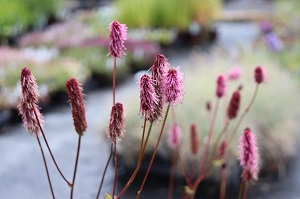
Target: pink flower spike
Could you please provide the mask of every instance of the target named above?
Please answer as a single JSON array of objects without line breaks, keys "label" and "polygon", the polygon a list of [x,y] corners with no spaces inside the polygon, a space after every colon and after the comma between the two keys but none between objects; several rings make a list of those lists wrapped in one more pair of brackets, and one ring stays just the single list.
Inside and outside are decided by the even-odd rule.
[{"label": "pink flower spike", "polygon": [[243,169],[242,176],[243,180],[250,182],[251,180],[255,180],[255,182],[258,178],[259,166],[259,155],[255,135],[251,132],[250,128],[246,128],[243,134],[240,138],[239,142],[240,154],[240,164]]},{"label": "pink flower spike", "polygon": [[28,68],[22,68],[20,80],[21,83],[22,93],[21,101],[17,108],[18,108],[19,112],[22,117],[23,123],[27,131],[31,134],[37,137],[39,132],[40,134],[40,129],[39,124],[39,122],[42,127],[43,123],[43,117],[39,109],[40,109],[38,105],[38,91],[37,93],[38,87],[34,77]]},{"label": "pink flower spike", "polygon": [[179,67],[175,68],[171,68],[168,70],[166,78],[164,83],[163,88],[164,99],[166,103],[172,103],[170,104],[174,107],[177,105],[182,103],[184,94],[185,94],[184,89],[183,83],[184,75],[180,72]]},{"label": "pink flower spike", "polygon": [[226,87],[226,80],[224,76],[223,75],[219,75],[217,79],[217,83],[216,96],[219,98],[223,97],[225,95]]},{"label": "pink flower spike", "polygon": [[242,71],[240,67],[234,67],[230,69],[227,74],[228,80],[235,81],[241,76]]},{"label": "pink flower spike", "polygon": [[122,138],[124,134],[125,130],[125,121],[123,105],[120,103],[116,103],[116,104],[112,106],[109,125],[108,130],[108,136],[113,144],[114,144]]},{"label": "pink flower spike", "polygon": [[267,77],[267,73],[265,69],[263,67],[259,66],[258,65],[255,69],[254,74],[255,80],[257,84],[259,84],[265,82],[266,82]]},{"label": "pink flower spike", "polygon": [[181,131],[180,127],[175,123],[173,123],[170,128],[169,131],[167,142],[169,147],[174,150],[178,149],[180,145],[181,141],[182,134]]},{"label": "pink flower spike", "polygon": [[195,124],[192,124],[190,128],[190,130],[191,136],[190,134],[191,142],[191,151],[193,155],[197,155],[199,150],[199,143],[197,129]]},{"label": "pink flower spike", "polygon": [[152,121],[153,121],[154,110],[156,105],[157,105],[157,100],[156,95],[154,90],[152,81],[150,76],[149,76],[145,74],[140,79],[140,112],[144,118],[145,116],[147,120]]},{"label": "pink flower spike", "polygon": [[127,54],[123,51],[126,50],[124,43],[127,39],[127,28],[126,24],[121,24],[117,21],[114,21],[110,23],[108,28],[110,33],[109,52],[108,56],[109,55],[111,55],[117,58],[121,58],[123,53],[125,55]]},{"label": "pink flower spike", "polygon": [[227,111],[227,116],[230,120],[235,118],[237,115],[239,110],[241,98],[240,92],[239,91],[235,91],[232,95]]},{"label": "pink flower spike", "polygon": [[163,87],[165,79],[165,77],[170,65],[167,61],[167,58],[162,54],[158,54],[155,59],[153,66],[151,68],[152,74],[151,76],[154,88],[156,95],[158,101],[154,108],[153,117],[152,115],[152,120],[155,121],[161,118],[162,117],[164,104],[163,97],[162,92],[163,94]]},{"label": "pink flower spike", "polygon": [[66,88],[68,95],[69,100],[72,111],[72,115],[75,129],[78,134],[82,136],[86,130],[87,129],[87,125],[85,113],[86,111],[83,97],[82,90],[83,90],[81,84],[74,78],[70,78],[66,83]]}]

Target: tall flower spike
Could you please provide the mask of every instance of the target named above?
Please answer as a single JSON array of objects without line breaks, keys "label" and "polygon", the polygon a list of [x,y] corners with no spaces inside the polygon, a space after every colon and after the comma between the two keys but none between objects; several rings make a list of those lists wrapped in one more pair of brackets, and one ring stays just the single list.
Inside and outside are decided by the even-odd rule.
[{"label": "tall flower spike", "polygon": [[110,139],[112,143],[116,143],[118,141],[123,137],[125,130],[125,122],[123,105],[120,103],[116,103],[116,104],[112,106],[109,125],[108,130],[108,136]]},{"label": "tall flower spike", "polygon": [[199,143],[197,131],[196,126],[195,124],[192,124],[190,128],[190,132],[191,134],[190,139],[191,137],[191,151],[193,155],[197,155],[199,150]]},{"label": "tall flower spike", "polygon": [[184,77],[182,73],[179,71],[179,67],[175,68],[170,68],[167,73],[163,88],[164,99],[166,103],[172,103],[170,104],[174,107],[177,105],[182,103],[184,94],[185,94],[184,91],[183,81]]},{"label": "tall flower spike", "polygon": [[220,75],[219,77],[218,75],[217,82],[216,96],[219,98],[223,97],[225,95],[226,87],[226,80],[224,76],[222,75]]},{"label": "tall flower spike", "polygon": [[167,142],[169,147],[174,150],[178,149],[180,145],[181,141],[181,139],[182,135],[180,127],[175,123],[173,123],[170,128],[168,134],[169,132]]},{"label": "tall flower spike", "polygon": [[232,95],[227,111],[227,115],[230,120],[235,118],[237,115],[239,110],[241,98],[240,92],[239,91],[235,91]]},{"label": "tall flower spike", "polygon": [[124,43],[127,39],[127,28],[126,24],[121,24],[117,21],[114,21],[110,23],[108,28],[110,33],[109,52],[108,56],[109,55],[111,55],[117,58],[121,58],[123,53],[125,55],[124,49],[125,51],[126,49]]},{"label": "tall flower spike", "polygon": [[28,68],[22,68],[20,80],[21,83],[22,93],[21,101],[17,108],[18,108],[19,112],[22,117],[23,123],[27,131],[31,134],[35,136],[37,136],[40,131],[38,121],[42,126],[43,122],[43,117],[39,110],[40,109],[38,105],[38,91],[37,93],[38,87],[34,77]]},{"label": "tall flower spike", "polygon": [[239,142],[240,154],[240,164],[243,169],[242,176],[243,180],[249,182],[252,180],[256,180],[258,179],[259,165],[258,166],[259,157],[256,139],[255,135],[251,132],[250,128],[246,128],[243,134],[240,138]]},{"label": "tall flower spike", "polygon": [[87,128],[87,124],[85,115],[85,111],[86,111],[83,97],[81,84],[74,78],[70,78],[66,83],[66,88],[68,95],[69,100],[72,111],[72,115],[75,129],[78,134],[82,136],[86,130]]},{"label": "tall flower spike", "polygon": [[150,76],[149,76],[145,74],[140,79],[140,112],[142,115],[142,116],[147,118],[147,120],[153,121],[152,115],[153,116],[154,114],[154,109],[157,104],[157,100],[155,91],[154,90],[152,81]]},{"label": "tall flower spike", "polygon": [[263,83],[266,79],[266,71],[261,66],[257,66],[255,69],[254,74],[255,80],[257,84]]},{"label": "tall flower spike", "polygon": [[162,54],[158,54],[155,59],[153,66],[151,68],[152,74],[151,76],[154,88],[157,98],[158,101],[154,108],[152,119],[154,122],[162,117],[164,104],[162,95],[163,91],[162,91],[166,74],[168,70],[170,65],[167,61],[167,58]]}]

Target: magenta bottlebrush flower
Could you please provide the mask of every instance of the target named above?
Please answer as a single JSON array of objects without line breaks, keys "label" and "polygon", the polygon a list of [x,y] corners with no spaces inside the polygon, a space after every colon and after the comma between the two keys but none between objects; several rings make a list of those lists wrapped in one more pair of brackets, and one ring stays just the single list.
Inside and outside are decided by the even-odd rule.
[{"label": "magenta bottlebrush flower", "polygon": [[155,105],[152,117],[151,117],[154,122],[162,117],[164,104],[163,99],[163,94],[162,96],[163,91],[163,87],[165,79],[165,77],[170,65],[167,61],[167,58],[162,54],[158,54],[155,59],[153,66],[151,67],[152,75],[151,77],[152,79],[153,84],[157,99],[158,100],[156,105]]},{"label": "magenta bottlebrush flower", "polygon": [[261,83],[265,81],[266,79],[267,74],[266,73],[265,69],[260,66],[258,66],[255,68],[254,75],[256,83],[260,84]]},{"label": "magenta bottlebrush flower", "polygon": [[81,84],[74,78],[70,78],[66,83],[66,88],[68,95],[69,100],[72,111],[73,120],[76,132],[80,135],[83,135],[87,128],[87,124],[85,115],[85,111],[86,111],[83,97]]},{"label": "magenta bottlebrush flower", "polygon": [[109,54],[107,55],[111,55],[115,57],[121,58],[123,53],[124,54],[125,54],[124,50],[126,50],[124,43],[127,39],[127,28],[126,24],[121,24],[117,21],[114,21],[109,24],[110,39],[109,46]]},{"label": "magenta bottlebrush flower", "polygon": [[228,80],[234,81],[238,79],[241,75],[242,72],[240,67],[233,67],[235,68],[231,68],[228,72],[227,74]]},{"label": "magenta bottlebrush flower", "polygon": [[116,103],[116,104],[112,106],[108,130],[108,136],[111,140],[112,143],[116,143],[118,141],[122,138],[125,131],[125,121],[123,105],[120,103]]},{"label": "magenta bottlebrush flower", "polygon": [[199,143],[197,131],[196,126],[195,124],[192,124],[190,128],[190,133],[191,133],[190,135],[191,141],[190,145],[191,143],[191,151],[193,155],[197,155],[197,154],[199,150]]},{"label": "magenta bottlebrush flower", "polygon": [[222,75],[220,75],[219,77],[218,75],[217,82],[216,96],[219,98],[223,97],[225,95],[226,87],[226,80],[224,76]]},{"label": "magenta bottlebrush flower", "polygon": [[144,115],[147,119],[148,120],[153,121],[152,115],[153,116],[154,114],[154,109],[157,104],[157,100],[155,91],[154,90],[152,81],[150,76],[149,76],[145,74],[140,79],[140,112],[144,118]]},{"label": "magenta bottlebrush flower", "polygon": [[239,141],[240,142],[239,146],[240,150],[240,164],[243,169],[242,176],[243,180],[250,182],[252,180],[257,180],[258,178],[259,167],[258,163],[259,159],[258,149],[257,147],[256,138],[249,128],[245,128],[244,132]]},{"label": "magenta bottlebrush flower", "polygon": [[166,103],[171,103],[171,104],[173,107],[177,105],[182,103],[184,94],[185,94],[184,91],[183,81],[184,77],[182,73],[179,71],[179,67],[175,68],[171,68],[169,69],[165,78],[166,78],[164,83],[163,88],[164,99]]},{"label": "magenta bottlebrush flower", "polygon": [[239,110],[241,98],[240,92],[239,91],[235,91],[232,95],[227,111],[227,115],[230,120],[235,118],[237,115]]},{"label": "magenta bottlebrush flower", "polygon": [[22,117],[23,123],[25,127],[28,132],[35,136],[37,136],[40,131],[40,129],[39,122],[42,127],[43,121],[43,117],[39,110],[40,109],[38,105],[38,91],[37,93],[38,87],[34,77],[28,68],[22,68],[20,80],[21,83],[22,93],[21,101],[17,108]]},{"label": "magenta bottlebrush flower", "polygon": [[174,149],[178,149],[180,145],[181,141],[182,134],[181,131],[180,127],[175,123],[173,124],[172,124],[169,130],[169,132],[167,142],[170,148],[176,150]]}]

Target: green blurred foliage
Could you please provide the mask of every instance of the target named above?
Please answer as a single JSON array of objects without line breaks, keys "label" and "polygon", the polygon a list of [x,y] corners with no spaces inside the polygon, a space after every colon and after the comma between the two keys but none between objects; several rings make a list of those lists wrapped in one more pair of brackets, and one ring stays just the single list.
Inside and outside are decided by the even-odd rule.
[{"label": "green blurred foliage", "polygon": [[40,20],[44,18],[49,15],[54,14],[61,4],[61,0],[42,0],[44,1],[36,0],[0,0],[0,11],[1,15],[0,20],[0,36],[12,36],[22,31],[28,27],[35,24]]},{"label": "green blurred foliage", "polygon": [[170,28],[175,27],[181,30],[186,31],[191,21],[194,20],[198,21],[201,25],[206,26],[210,24],[217,16],[220,10],[222,4],[220,0],[162,0],[138,0],[140,1],[132,0],[118,0],[116,3],[117,9],[118,7],[117,17],[120,22],[125,23],[130,27],[159,27]]}]

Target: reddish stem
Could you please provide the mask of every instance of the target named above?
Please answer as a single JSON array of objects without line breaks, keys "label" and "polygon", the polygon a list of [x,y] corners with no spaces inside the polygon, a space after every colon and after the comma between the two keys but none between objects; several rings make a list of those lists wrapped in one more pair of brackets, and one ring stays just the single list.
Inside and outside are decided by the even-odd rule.
[{"label": "reddish stem", "polygon": [[74,189],[75,181],[77,170],[78,163],[80,150],[81,142],[81,137],[83,136],[79,135],[78,138],[77,152],[76,157],[74,170],[73,177],[72,185],[71,190],[70,199],[74,198],[73,197],[73,195]]},{"label": "reddish stem", "polygon": [[45,167],[48,180],[48,181],[50,188],[52,196],[53,199],[55,199],[54,191],[53,190],[51,181],[49,173],[47,164],[45,156],[43,150],[40,140],[37,134],[36,138],[37,136],[37,139],[42,155]]},{"label": "reddish stem", "polygon": [[171,161],[170,176],[169,182],[168,193],[168,199],[172,199],[173,198],[174,182],[175,175],[176,163],[176,151],[172,151],[171,157]]},{"label": "reddish stem", "polygon": [[115,101],[116,89],[116,58],[115,56],[113,60],[114,60],[113,78],[113,105],[115,105]]},{"label": "reddish stem", "polygon": [[157,151],[162,135],[165,125],[166,121],[169,111],[170,107],[170,103],[169,102],[167,109],[163,122],[162,126],[158,139],[157,143],[153,152],[151,160],[148,167],[147,171],[145,175],[141,186],[138,192],[136,199],[138,199],[139,198],[142,191],[144,187],[144,185],[146,181],[151,168]]},{"label": "reddish stem", "polygon": [[177,156],[179,163],[180,168],[183,176],[186,182],[187,186],[190,186],[191,185],[191,181],[187,175],[185,171],[185,168],[179,153],[178,152]]},{"label": "reddish stem", "polygon": [[118,162],[117,158],[117,154],[116,141],[114,141],[114,159],[115,163],[114,172],[114,180],[113,187],[112,198],[114,198],[115,194],[117,179],[117,166]]},{"label": "reddish stem", "polygon": [[221,179],[220,194],[220,199],[225,199],[226,189],[226,163],[223,163],[221,171]]},{"label": "reddish stem", "polygon": [[44,132],[38,117],[35,109],[34,108],[34,113],[39,126],[39,128],[42,134],[42,136],[44,140],[48,150],[53,161],[57,169],[61,176],[68,185],[70,187],[72,187],[72,185],[65,177],[61,171],[56,161],[48,143]]}]

